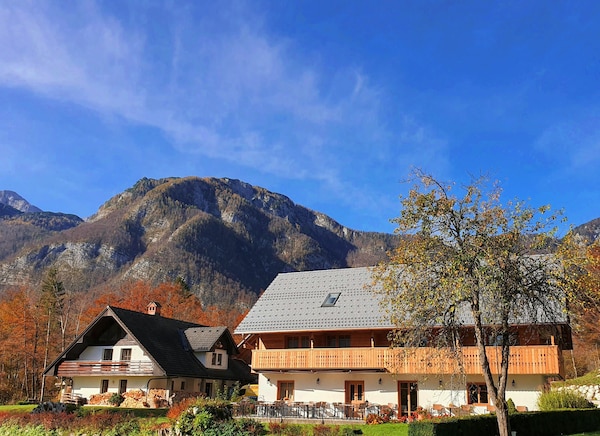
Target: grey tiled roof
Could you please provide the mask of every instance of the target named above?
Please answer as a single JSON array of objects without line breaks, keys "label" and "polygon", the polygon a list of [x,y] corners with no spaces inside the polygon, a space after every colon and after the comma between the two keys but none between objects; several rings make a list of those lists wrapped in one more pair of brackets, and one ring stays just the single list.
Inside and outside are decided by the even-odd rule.
[{"label": "grey tiled roof", "polygon": [[215,344],[226,332],[227,328],[225,327],[197,327],[193,328],[189,328],[184,331],[184,334],[191,348],[195,352],[205,352],[210,351]]},{"label": "grey tiled roof", "polygon": [[[341,269],[286,273],[279,274],[264,292],[257,302],[235,331],[240,334],[289,331],[341,330],[371,328],[392,328],[391,324],[385,320],[384,313],[380,308],[379,297],[364,287],[372,282],[369,268],[347,268]],[[336,304],[330,307],[321,307],[327,296],[331,292],[341,293]]]},{"label": "grey tiled roof", "polygon": [[[338,330],[394,328],[380,305],[381,297],[367,288],[373,282],[369,268],[348,268],[340,269],[285,273],[279,274],[269,286],[236,329],[235,333],[242,334],[296,331]],[[547,296],[547,301],[543,302],[547,309],[543,311],[541,302],[530,307],[524,304],[517,307],[511,317],[510,324],[524,324],[567,323],[568,319],[562,303]],[[463,325],[474,325],[474,320],[470,310],[466,303],[457,308],[457,320]],[[333,292],[340,293],[338,301],[332,307],[321,307],[327,296]],[[486,315],[484,323],[494,323],[495,310],[483,308]],[[493,302],[487,301],[488,306],[493,306]],[[486,304],[485,298],[481,305]]]}]

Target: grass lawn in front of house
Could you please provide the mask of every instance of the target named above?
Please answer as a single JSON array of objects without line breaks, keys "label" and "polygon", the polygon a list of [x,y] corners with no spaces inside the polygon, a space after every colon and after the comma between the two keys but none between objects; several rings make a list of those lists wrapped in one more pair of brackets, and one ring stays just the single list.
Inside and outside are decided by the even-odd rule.
[{"label": "grass lawn in front of house", "polygon": [[0,412],[4,412],[19,413],[19,412],[26,413],[31,412],[36,406],[37,408],[37,404],[27,404],[25,405],[0,405]]}]

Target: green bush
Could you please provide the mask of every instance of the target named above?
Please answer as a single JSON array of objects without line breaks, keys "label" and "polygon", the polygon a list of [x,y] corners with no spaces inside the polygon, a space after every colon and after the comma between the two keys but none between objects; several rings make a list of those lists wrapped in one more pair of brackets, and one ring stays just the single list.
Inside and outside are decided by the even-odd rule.
[{"label": "green bush", "polygon": [[[564,409],[558,411],[518,413],[510,415],[511,430],[520,435],[535,436],[548,436],[588,432],[600,429],[600,409],[568,410]],[[484,415],[459,418],[454,418],[431,421],[416,421],[409,424],[408,436],[444,436],[467,435],[491,435],[498,434],[496,416]]]},{"label": "green bush", "polygon": [[113,405],[114,406],[118,406],[124,401],[124,397],[121,394],[117,393],[113,393],[109,399],[108,400],[109,404]]},{"label": "green bush", "polygon": [[559,391],[551,391],[542,393],[538,399],[538,406],[541,411],[547,411],[565,409],[580,409],[595,408],[594,404],[587,400],[584,396],[577,392],[570,390],[561,390]]},{"label": "green bush", "polygon": [[207,436],[229,436],[227,435],[252,436],[261,435],[265,433],[264,427],[257,421],[251,419],[233,420],[232,407],[230,402],[220,399],[208,399],[200,398],[185,409],[177,416],[172,426],[172,430],[177,434],[189,435],[194,434],[201,434]]},{"label": "green bush", "polygon": [[508,413],[511,414],[517,413],[517,410],[514,402],[511,397],[507,401],[507,405]]},{"label": "green bush", "polygon": [[53,432],[48,432],[42,425],[36,426],[27,426],[25,427],[12,424],[14,425],[0,425],[0,436],[12,436],[16,435],[27,436],[50,436],[57,435],[60,433],[52,431]]}]

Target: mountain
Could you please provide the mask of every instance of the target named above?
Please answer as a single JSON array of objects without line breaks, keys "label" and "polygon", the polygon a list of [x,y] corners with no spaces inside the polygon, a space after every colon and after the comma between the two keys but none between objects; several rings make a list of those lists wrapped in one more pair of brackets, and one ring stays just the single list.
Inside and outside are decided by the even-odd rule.
[{"label": "mountain", "polygon": [[584,237],[591,242],[597,241],[600,237],[600,218],[595,219],[574,228],[573,231],[578,234]]},{"label": "mountain", "polygon": [[11,207],[21,212],[41,212],[41,209],[37,208],[38,207],[32,205],[19,195],[15,192],[7,190],[0,190],[0,203]]},{"label": "mountain", "polygon": [[[0,222],[0,288],[22,284],[25,278],[35,283],[49,266],[58,266],[63,282],[72,289],[89,290],[102,286],[116,286],[124,281],[141,279],[155,283],[183,279],[205,304],[238,303],[251,304],[279,272],[372,265],[385,256],[386,251],[392,248],[396,239],[394,235],[350,230],[323,214],[296,204],[288,197],[233,179],[186,177],[187,178],[141,179],[132,187],[108,200],[96,213],[85,222],[73,215],[40,213],[30,213],[6,216]],[[18,235],[8,240],[4,240],[9,235]]]}]

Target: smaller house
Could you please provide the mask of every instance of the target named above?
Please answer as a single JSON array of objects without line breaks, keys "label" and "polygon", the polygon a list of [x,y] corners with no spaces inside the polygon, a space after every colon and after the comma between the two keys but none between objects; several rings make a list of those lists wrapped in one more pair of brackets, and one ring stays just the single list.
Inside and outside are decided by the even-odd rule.
[{"label": "smaller house", "polygon": [[219,392],[230,392],[236,383],[242,385],[256,381],[247,364],[238,358],[239,352],[231,334],[226,327],[209,327],[189,322],[162,317],[160,313],[160,304],[153,302],[148,305],[147,314],[115,307],[107,306],[90,324],[44,371],[44,376],[54,376],[61,379],[63,401],[76,401],[88,402],[92,399],[104,398],[113,393],[135,397],[147,406],[165,406],[174,400],[191,396],[213,397]]}]

